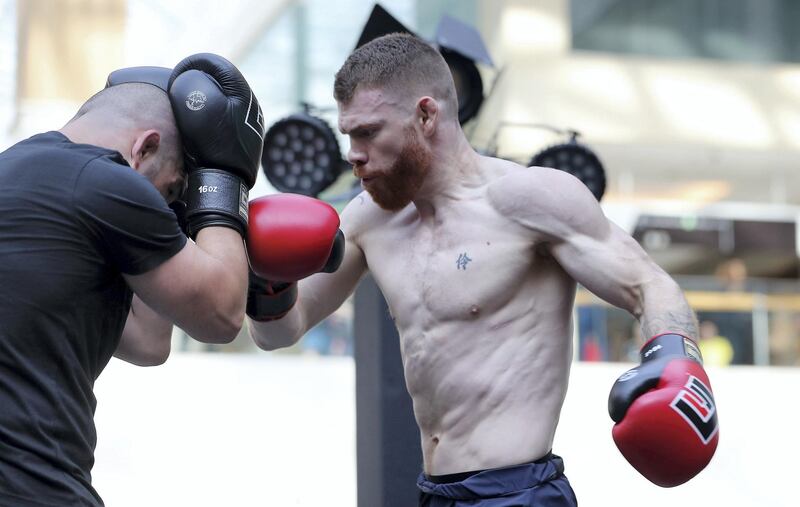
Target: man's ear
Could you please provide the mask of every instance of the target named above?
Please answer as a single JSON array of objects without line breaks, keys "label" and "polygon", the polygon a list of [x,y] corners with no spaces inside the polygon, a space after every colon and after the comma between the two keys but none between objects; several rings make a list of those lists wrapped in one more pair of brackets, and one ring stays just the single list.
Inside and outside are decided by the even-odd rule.
[{"label": "man's ear", "polygon": [[440,110],[437,101],[431,97],[426,96],[419,99],[417,106],[417,114],[423,134],[427,137],[431,136],[435,131],[438,122]]},{"label": "man's ear", "polygon": [[158,131],[151,129],[139,134],[133,143],[131,155],[131,165],[136,171],[140,167],[142,163],[155,155],[160,145],[160,135]]}]

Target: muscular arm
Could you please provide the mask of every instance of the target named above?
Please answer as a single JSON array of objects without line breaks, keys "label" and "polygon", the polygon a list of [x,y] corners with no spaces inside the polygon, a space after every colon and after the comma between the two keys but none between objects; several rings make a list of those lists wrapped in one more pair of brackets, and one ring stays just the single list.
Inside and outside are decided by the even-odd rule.
[{"label": "muscular arm", "polygon": [[136,173],[130,167],[102,158],[96,158],[84,168],[75,186],[73,198],[75,214],[94,244],[99,245],[111,264],[120,270],[129,287],[150,309],[176,324],[197,340],[214,343],[231,342],[243,324],[247,282],[247,261],[243,239],[239,233],[227,227],[210,226],[199,231],[196,243],[186,240],[179,228],[173,213],[151,181]]},{"label": "muscular arm", "polygon": [[173,324],[146,305],[138,296],[134,295],[119,345],[114,353],[115,357],[139,366],[155,366],[165,363],[170,353]]},{"label": "muscular arm", "polygon": [[607,220],[595,199],[580,181],[564,172],[534,167],[515,187],[507,184],[507,191],[513,196],[505,205],[520,223],[542,235],[550,253],[573,278],[593,293],[612,304],[628,311],[641,322],[643,336],[647,337],[667,332],[681,333],[691,337],[697,337],[696,319],[677,283],[646,254],[637,242],[617,226]]},{"label": "muscular arm", "polygon": [[553,242],[550,250],[558,262],[573,278],[599,297],[630,312],[641,322],[642,336],[649,337],[668,332],[684,334],[691,337],[697,337],[697,326],[695,318],[678,284],[645,253],[639,244],[617,226],[606,219],[597,205],[598,213],[585,230],[576,230],[565,239]]},{"label": "muscular arm", "polygon": [[158,267],[141,275],[124,275],[131,288],[148,306],[180,327],[196,340],[209,343],[228,343],[236,337],[243,323],[247,286],[247,262],[244,244],[238,232],[226,227],[207,227],[199,232],[196,245],[189,240],[183,249]]},{"label": "muscular arm", "polygon": [[318,273],[298,282],[298,300],[294,307],[282,318],[274,321],[261,322],[247,318],[251,337],[259,347],[265,350],[272,350],[293,345],[310,329],[336,310],[352,294],[367,268],[364,255],[354,238],[354,212],[351,204],[341,214],[341,228],[345,234],[346,240],[344,257],[338,270],[333,273]]}]

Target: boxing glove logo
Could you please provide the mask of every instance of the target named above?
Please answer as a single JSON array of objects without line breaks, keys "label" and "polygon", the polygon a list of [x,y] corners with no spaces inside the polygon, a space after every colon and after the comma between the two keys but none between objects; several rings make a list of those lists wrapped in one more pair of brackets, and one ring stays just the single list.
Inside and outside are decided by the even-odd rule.
[{"label": "boxing glove logo", "polygon": [[703,443],[707,445],[718,431],[718,424],[715,403],[710,389],[697,377],[690,375],[687,382],[672,401],[670,407],[680,415],[696,433]]},{"label": "boxing glove logo", "polygon": [[259,138],[263,140],[265,135],[264,121],[262,111],[257,101],[255,101],[251,90],[247,113],[245,117],[244,123],[259,136]]},{"label": "boxing glove logo", "polygon": [[243,219],[245,223],[248,223],[249,217],[249,192],[247,187],[242,183],[240,184],[239,205],[239,216]]},{"label": "boxing glove logo", "polygon": [[663,348],[663,346],[659,344],[647,350],[643,355],[644,359],[646,359],[652,354]]},{"label": "boxing glove logo", "polygon": [[198,90],[194,90],[187,97],[185,103],[188,109],[194,111],[198,111],[204,108],[207,101],[207,96],[202,92]]}]

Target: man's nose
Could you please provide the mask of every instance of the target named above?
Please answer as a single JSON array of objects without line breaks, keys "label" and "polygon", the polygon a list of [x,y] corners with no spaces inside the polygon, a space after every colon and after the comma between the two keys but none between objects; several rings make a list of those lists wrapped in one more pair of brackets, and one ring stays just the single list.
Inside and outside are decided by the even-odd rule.
[{"label": "man's nose", "polygon": [[347,156],[347,160],[351,165],[356,166],[363,165],[367,163],[367,158],[366,151],[356,148],[351,145],[350,149],[348,151]]}]

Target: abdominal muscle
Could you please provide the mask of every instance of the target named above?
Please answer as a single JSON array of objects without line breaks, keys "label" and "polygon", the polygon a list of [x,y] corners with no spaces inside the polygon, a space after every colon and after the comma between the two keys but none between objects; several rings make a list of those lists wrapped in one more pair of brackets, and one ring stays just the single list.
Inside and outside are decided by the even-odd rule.
[{"label": "abdominal muscle", "polygon": [[546,237],[532,227],[513,221],[508,212],[500,212],[488,196],[489,182],[483,187],[477,187],[423,215],[415,205],[393,214],[362,227],[356,237],[370,272],[382,291],[398,329],[405,376],[421,436],[425,472],[433,476],[521,464],[538,459],[550,450],[567,386],[571,356],[571,323],[576,284],[550,254]]},{"label": "abdominal muscle", "polygon": [[540,302],[533,294],[521,295],[487,315],[479,315],[485,309],[471,308],[466,311],[474,317],[445,323],[420,315],[411,320],[416,324],[406,327],[398,323],[407,386],[413,401],[415,416],[420,429],[425,472],[432,476],[501,467],[530,462],[545,455],[551,448],[562,404],[566,393],[571,357],[571,312],[574,290],[562,285],[562,298],[553,298],[553,291],[545,291]]}]

